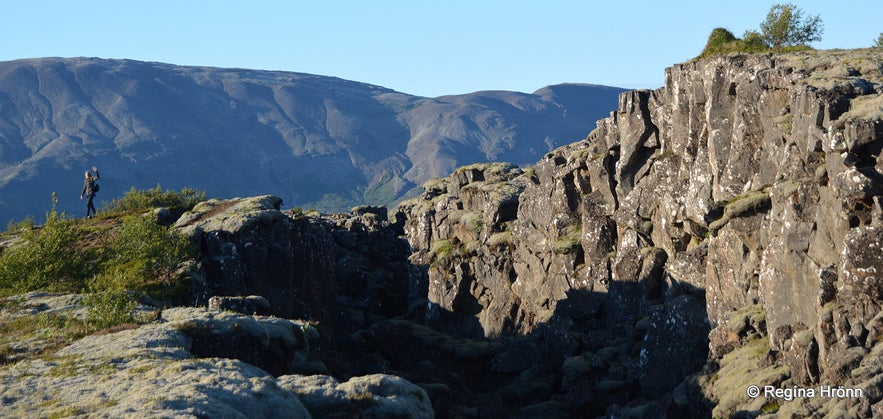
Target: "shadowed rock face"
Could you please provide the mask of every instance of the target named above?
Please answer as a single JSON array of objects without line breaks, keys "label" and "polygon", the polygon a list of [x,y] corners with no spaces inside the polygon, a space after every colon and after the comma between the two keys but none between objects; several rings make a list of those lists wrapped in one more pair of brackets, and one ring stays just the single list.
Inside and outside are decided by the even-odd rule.
[{"label": "shadowed rock face", "polygon": [[51,192],[59,193],[59,209],[78,217],[83,171],[96,164],[102,171],[100,201],[117,198],[132,187],[151,188],[159,184],[166,188],[195,187],[217,198],[271,194],[281,197],[287,205],[331,211],[344,211],[357,204],[390,204],[426,180],[447,174],[457,166],[479,161],[511,161],[520,164],[533,162],[548,150],[582,137],[595,121],[609,113],[622,89],[578,84],[550,86],[531,94],[511,92],[482,92],[431,99],[409,95],[378,86],[301,73],[179,66],[123,60],[45,58],[0,63],[0,220],[20,219],[29,214],[39,218],[50,206]]}]

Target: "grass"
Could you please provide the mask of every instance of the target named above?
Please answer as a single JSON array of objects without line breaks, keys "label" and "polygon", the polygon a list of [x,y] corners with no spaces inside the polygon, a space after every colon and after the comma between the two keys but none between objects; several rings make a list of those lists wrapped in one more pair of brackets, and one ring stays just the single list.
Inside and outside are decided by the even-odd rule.
[{"label": "grass", "polygon": [[466,225],[469,230],[475,233],[480,233],[484,226],[484,221],[481,213],[473,211],[461,211],[453,211],[450,216],[453,222]]},{"label": "grass", "polygon": [[95,331],[86,322],[73,317],[46,313],[37,314],[5,319],[0,323],[0,365],[40,356],[45,353],[52,352],[66,345]]},{"label": "grass", "polygon": [[430,262],[437,262],[444,261],[450,258],[455,252],[455,248],[451,241],[443,239],[433,241],[430,251]]},{"label": "grass", "polygon": [[842,124],[852,119],[874,121],[872,120],[883,119],[883,95],[864,95],[853,99],[850,103],[850,110],[839,117],[837,122]]}]

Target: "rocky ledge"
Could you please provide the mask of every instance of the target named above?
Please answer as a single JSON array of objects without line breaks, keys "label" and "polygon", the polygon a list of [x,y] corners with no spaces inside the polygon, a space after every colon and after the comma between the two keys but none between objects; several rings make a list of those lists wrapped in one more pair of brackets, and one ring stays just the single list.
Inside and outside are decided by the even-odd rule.
[{"label": "rocky ledge", "polygon": [[[316,373],[318,363],[311,347],[319,337],[316,329],[308,323],[271,317],[253,316],[228,311],[181,307],[162,310],[152,322],[136,327],[110,331],[85,337],[53,353],[16,363],[0,370],[0,394],[5,417],[61,417],[85,415],[89,417],[183,417],[268,418],[281,416],[295,418],[321,417],[330,414],[378,418],[397,417],[433,417],[432,406],[424,390],[399,377],[381,374],[353,377],[342,383],[332,377]],[[6,301],[3,319],[51,314],[77,316],[81,307],[77,296],[50,295],[37,293]]]}]

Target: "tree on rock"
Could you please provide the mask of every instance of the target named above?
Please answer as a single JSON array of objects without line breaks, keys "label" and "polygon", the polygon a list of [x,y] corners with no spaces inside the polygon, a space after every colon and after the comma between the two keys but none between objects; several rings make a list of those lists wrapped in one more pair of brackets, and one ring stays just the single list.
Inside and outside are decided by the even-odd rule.
[{"label": "tree on rock", "polygon": [[[792,4],[775,4],[770,9],[765,21],[761,23],[759,35],[763,42],[768,46],[775,49],[792,46],[808,45],[810,42],[821,41],[821,36],[823,32],[823,25],[819,15],[804,17],[803,11]],[[745,34],[748,38],[750,31]]]},{"label": "tree on rock", "polygon": [[883,32],[881,32],[875,42],[874,47],[877,48],[883,48]]}]

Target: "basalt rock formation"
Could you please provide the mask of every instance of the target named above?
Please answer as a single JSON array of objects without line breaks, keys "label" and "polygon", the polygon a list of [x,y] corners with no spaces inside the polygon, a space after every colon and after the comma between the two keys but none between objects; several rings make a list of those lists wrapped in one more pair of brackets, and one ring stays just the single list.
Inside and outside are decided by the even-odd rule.
[{"label": "basalt rock formation", "polygon": [[[567,407],[597,414],[660,411],[728,416],[739,412],[754,415],[779,409],[802,416],[814,413],[868,415],[881,409],[880,339],[883,206],[883,52],[878,49],[714,57],[677,65],[666,70],[666,85],[659,90],[622,93],[618,108],[584,140],[555,150],[527,170],[499,164],[463,167],[447,178],[426,184],[424,195],[402,204],[414,264],[427,267],[429,299],[441,330],[462,336],[490,338],[548,330],[564,331],[576,342],[565,352],[557,386],[548,397]],[[749,385],[783,387],[841,386],[863,390],[864,398],[794,399],[744,396]],[[590,371],[607,378],[585,380]],[[616,357],[603,356],[610,350],[621,351]]]}]

